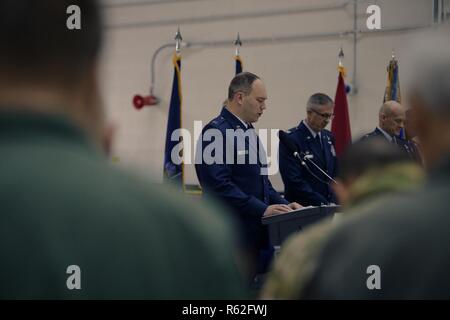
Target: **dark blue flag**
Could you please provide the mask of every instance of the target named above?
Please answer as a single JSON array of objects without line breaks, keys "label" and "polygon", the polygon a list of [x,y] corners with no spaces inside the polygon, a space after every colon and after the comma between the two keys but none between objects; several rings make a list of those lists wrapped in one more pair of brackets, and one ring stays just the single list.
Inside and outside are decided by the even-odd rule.
[{"label": "dark blue flag", "polygon": [[[182,155],[182,151],[179,144],[183,142],[181,137],[178,141],[172,141],[171,138],[173,132],[178,129],[181,129],[182,125],[182,117],[181,113],[182,107],[181,80],[181,57],[176,52],[173,57],[174,72],[172,89],[166,133],[165,153],[164,162],[164,178],[166,182],[168,180],[184,185],[184,166],[181,160]],[[172,150],[176,147],[174,154],[172,156]]]},{"label": "dark blue flag", "polygon": [[242,72],[243,70],[243,63],[240,56],[238,55],[236,55],[235,58],[235,73],[236,75]]}]

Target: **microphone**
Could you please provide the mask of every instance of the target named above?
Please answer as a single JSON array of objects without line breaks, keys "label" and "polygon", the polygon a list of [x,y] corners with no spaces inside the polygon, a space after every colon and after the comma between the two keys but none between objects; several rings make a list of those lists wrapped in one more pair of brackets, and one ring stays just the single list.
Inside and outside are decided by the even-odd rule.
[{"label": "microphone", "polygon": [[327,182],[325,182],[321,179],[316,176],[310,169],[306,163],[305,160],[307,160],[313,165],[326,177],[331,181],[335,183],[338,183],[321,168],[312,160],[310,159],[314,157],[311,155],[307,155],[300,151],[300,154],[296,146],[289,137],[287,133],[281,130],[280,130],[278,134],[280,141],[288,150],[294,157],[300,160],[302,165],[308,170],[310,174],[320,181],[327,184]]},{"label": "microphone", "polygon": [[303,163],[303,161],[301,158],[296,146],[295,145],[288,136],[288,135],[285,131],[279,130],[278,135],[281,142],[288,150],[291,153],[297,158],[301,160]]}]

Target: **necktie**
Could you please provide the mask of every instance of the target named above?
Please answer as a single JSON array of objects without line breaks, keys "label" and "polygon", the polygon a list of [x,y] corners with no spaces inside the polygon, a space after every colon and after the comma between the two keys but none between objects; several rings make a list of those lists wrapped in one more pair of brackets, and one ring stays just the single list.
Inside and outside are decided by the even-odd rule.
[{"label": "necktie", "polygon": [[327,167],[326,160],[325,152],[323,148],[321,138],[319,134],[317,134],[315,140],[318,145],[318,147],[320,151],[320,155],[322,159],[325,166],[323,169],[327,170],[326,167]]},{"label": "necktie", "polygon": [[245,138],[247,139],[248,137],[249,151],[249,152],[253,152],[256,156],[257,161],[260,161],[258,146],[258,138],[253,126],[251,123],[245,123],[247,124],[247,128],[246,131],[248,131],[250,130],[251,135]]},{"label": "necktie", "polygon": [[322,149],[322,144],[321,139],[319,134],[316,134],[315,141],[316,139],[316,145],[317,143],[321,151]]}]

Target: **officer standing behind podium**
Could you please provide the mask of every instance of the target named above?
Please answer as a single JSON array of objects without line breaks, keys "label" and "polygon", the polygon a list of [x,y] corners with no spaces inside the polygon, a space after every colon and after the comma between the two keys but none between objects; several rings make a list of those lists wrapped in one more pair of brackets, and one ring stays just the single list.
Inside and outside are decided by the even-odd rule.
[{"label": "officer standing behind podium", "polygon": [[[334,138],[331,132],[325,129],[333,115],[334,104],[331,98],[325,94],[321,93],[316,93],[311,96],[307,103],[307,118],[301,122],[298,126],[288,131],[288,136],[300,152],[313,162],[332,178],[335,177],[336,169],[336,155],[334,147]],[[284,144],[280,142],[279,149],[279,159],[280,171],[285,187],[285,198],[290,201],[295,201],[304,206],[314,206],[325,205],[336,202],[334,194],[330,186],[330,179],[307,159],[303,164],[296,158],[293,155]]]},{"label": "officer standing behind podium", "polygon": [[[228,91],[228,99],[219,116],[214,119],[205,126],[201,134],[202,144],[197,149],[196,168],[197,176],[205,194],[219,199],[226,205],[231,208],[242,227],[245,250],[249,255],[252,264],[250,272],[252,275],[265,272],[272,256],[273,250],[269,245],[267,227],[262,225],[261,218],[268,215],[288,212],[302,207],[296,203],[289,203],[278,194],[272,186],[265,171],[267,165],[265,159],[266,155],[253,128],[252,123],[256,122],[266,108],[265,102],[267,98],[265,86],[258,76],[248,72],[237,74],[231,81]],[[208,163],[206,154],[216,140],[224,141],[223,149],[217,150],[214,155],[214,161]],[[233,133],[232,140],[230,140],[229,131]],[[231,152],[233,157],[228,157],[227,152]],[[216,136],[212,142],[211,136]],[[200,155],[202,162],[198,162]],[[223,154],[218,155],[222,150]]]}]

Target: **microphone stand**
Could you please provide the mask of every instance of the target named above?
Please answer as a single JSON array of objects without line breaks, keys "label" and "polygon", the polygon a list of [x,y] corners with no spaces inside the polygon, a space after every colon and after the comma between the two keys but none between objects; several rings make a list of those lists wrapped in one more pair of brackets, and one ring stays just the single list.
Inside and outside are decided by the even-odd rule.
[{"label": "microphone stand", "polygon": [[337,184],[337,181],[335,180],[330,176],[303,152],[301,150],[299,154],[299,152],[295,151],[293,156],[300,160],[302,165],[303,165],[307,168],[309,172],[319,180],[323,182],[324,181],[320,179],[315,175],[313,174],[307,165],[305,161],[307,160],[313,165],[325,176],[331,181]]}]

